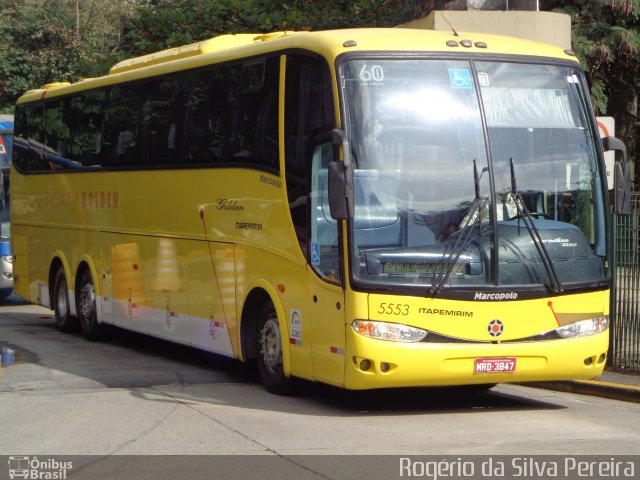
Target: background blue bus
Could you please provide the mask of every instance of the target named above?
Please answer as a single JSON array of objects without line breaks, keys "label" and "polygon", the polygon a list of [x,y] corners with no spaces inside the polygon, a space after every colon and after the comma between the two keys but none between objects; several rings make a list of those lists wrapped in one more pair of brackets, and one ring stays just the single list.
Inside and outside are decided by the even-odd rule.
[{"label": "background blue bus", "polygon": [[10,238],[9,174],[11,162],[11,156],[13,148],[13,137],[14,119],[13,115],[0,115],[0,300],[9,296],[13,290],[13,279],[12,256]]}]

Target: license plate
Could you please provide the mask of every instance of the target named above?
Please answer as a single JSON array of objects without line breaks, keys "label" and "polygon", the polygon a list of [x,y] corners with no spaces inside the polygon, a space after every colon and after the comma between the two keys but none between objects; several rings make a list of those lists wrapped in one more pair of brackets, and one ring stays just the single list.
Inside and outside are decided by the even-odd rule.
[{"label": "license plate", "polygon": [[508,373],[515,372],[516,368],[516,357],[501,357],[499,358],[476,358],[475,360],[474,373]]}]

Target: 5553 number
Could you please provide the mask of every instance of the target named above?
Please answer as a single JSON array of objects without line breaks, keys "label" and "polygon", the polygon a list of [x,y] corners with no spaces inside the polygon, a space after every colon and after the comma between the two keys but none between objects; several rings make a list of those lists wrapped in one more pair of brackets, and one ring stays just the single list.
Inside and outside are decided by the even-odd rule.
[{"label": "5553 number", "polygon": [[401,316],[405,316],[409,315],[409,304],[405,304],[391,303],[382,302],[379,306],[377,314],[383,314]]}]

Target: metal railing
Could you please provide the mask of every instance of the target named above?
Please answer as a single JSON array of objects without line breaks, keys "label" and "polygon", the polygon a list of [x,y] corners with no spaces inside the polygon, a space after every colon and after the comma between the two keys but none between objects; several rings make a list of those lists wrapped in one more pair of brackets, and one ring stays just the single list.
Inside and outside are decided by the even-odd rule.
[{"label": "metal railing", "polygon": [[639,233],[640,219],[640,194],[636,193],[631,198],[631,213],[627,215],[618,215],[612,214],[612,220],[614,243],[614,283],[611,293],[611,317],[612,321],[609,363],[611,367],[631,373],[640,373],[640,237]]}]

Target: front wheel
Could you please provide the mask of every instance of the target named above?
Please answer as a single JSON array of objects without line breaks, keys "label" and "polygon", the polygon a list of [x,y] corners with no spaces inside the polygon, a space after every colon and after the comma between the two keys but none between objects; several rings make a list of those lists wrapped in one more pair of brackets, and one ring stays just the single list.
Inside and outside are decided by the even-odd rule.
[{"label": "front wheel", "polygon": [[96,298],[94,285],[91,273],[85,268],[80,279],[77,304],[77,311],[83,335],[89,340],[93,341],[100,338],[102,331],[102,327],[97,321]]},{"label": "front wheel", "polygon": [[285,375],[283,365],[281,331],[277,315],[275,309],[272,304],[267,304],[261,311],[256,338],[256,346],[258,370],[263,384],[268,391],[275,394],[284,395],[292,392],[292,382],[291,378]]}]

